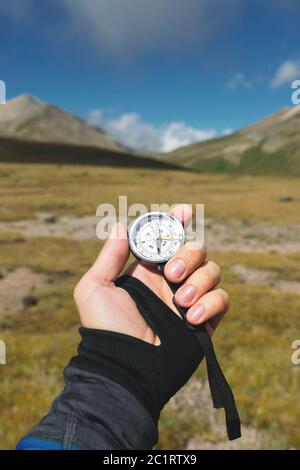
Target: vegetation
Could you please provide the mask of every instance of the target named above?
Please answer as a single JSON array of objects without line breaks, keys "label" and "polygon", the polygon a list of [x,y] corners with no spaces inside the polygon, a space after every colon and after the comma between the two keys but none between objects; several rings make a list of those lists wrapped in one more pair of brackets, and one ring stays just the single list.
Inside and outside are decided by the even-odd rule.
[{"label": "vegetation", "polygon": [[[1,163],[0,168],[0,221],[7,222],[33,218],[40,211],[64,215],[93,215],[101,201],[117,204],[119,194],[128,194],[130,203],[141,202],[145,204],[167,202],[206,203],[206,217],[226,220],[235,219],[255,222],[266,221],[276,224],[299,223],[300,196],[299,183],[296,179],[204,175],[178,171],[128,168],[15,164]],[[274,286],[252,285],[243,282],[231,271],[230,266],[239,263],[251,268],[271,270],[276,278],[292,281],[300,281],[300,254],[225,252],[220,250],[209,255],[224,267],[224,287],[231,293],[231,311],[215,336],[216,348],[227,376],[234,389],[244,423],[259,430],[265,430],[271,438],[271,448],[300,448],[299,370],[290,361],[292,340],[299,339],[300,323],[300,296],[297,292],[284,294]],[[34,293],[39,302],[20,311],[13,311],[2,317],[0,311],[0,338],[7,344],[7,365],[1,366],[0,445],[2,449],[13,448],[20,437],[46,413],[53,398],[62,386],[62,370],[75,350],[79,337],[77,331],[79,324],[72,298],[73,286],[95,258],[101,246],[100,241],[78,241],[65,238],[26,238],[7,228],[0,236],[1,272],[22,266],[47,275],[48,283]],[[176,449],[185,447],[188,439],[198,433],[211,440],[218,439],[210,425],[190,418],[190,413],[175,413],[169,405],[163,413],[160,427],[161,439],[158,447]],[[197,373],[201,377],[205,377],[205,369],[202,365]],[[194,406],[201,407],[201,398]],[[284,197],[290,202],[282,203]]]},{"label": "vegetation", "polygon": [[165,161],[174,162],[184,167],[207,172],[237,174],[285,176],[300,176],[299,133],[300,114],[299,107],[283,109],[259,122],[226,136],[216,138],[177,149],[170,153],[157,155],[157,157]]},{"label": "vegetation", "polygon": [[[63,215],[94,215],[99,204],[103,202],[110,202],[118,207],[118,195],[128,195],[128,205],[140,201],[149,207],[153,202],[174,204],[180,202],[205,204],[206,218],[216,217],[223,220],[234,219],[251,222],[267,221],[282,224],[298,222],[300,207],[299,180],[288,178],[272,178],[243,176],[198,174],[168,169],[163,170],[138,168],[119,168],[73,165],[36,165],[25,164],[21,165],[2,163],[0,167],[0,189],[1,201],[0,216],[2,221],[22,220],[35,217],[36,212],[42,211]],[[291,201],[287,203],[281,202],[287,198]]]},{"label": "vegetation", "polygon": [[153,159],[149,156],[137,155],[116,149],[104,148],[105,149],[94,146],[72,144],[28,141],[19,139],[2,137],[0,140],[0,162],[36,163],[67,164],[93,165],[144,168],[177,168],[178,166],[171,163]]}]

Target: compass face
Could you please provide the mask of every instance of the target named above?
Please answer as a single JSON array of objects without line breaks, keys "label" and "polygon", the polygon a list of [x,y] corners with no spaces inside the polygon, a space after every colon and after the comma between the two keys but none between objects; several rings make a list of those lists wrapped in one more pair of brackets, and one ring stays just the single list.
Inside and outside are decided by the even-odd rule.
[{"label": "compass face", "polygon": [[129,229],[129,241],[130,249],[136,257],[148,263],[159,264],[168,261],[178,250],[185,241],[184,229],[180,221],[174,216],[164,212],[149,212],[137,218],[131,225]]}]

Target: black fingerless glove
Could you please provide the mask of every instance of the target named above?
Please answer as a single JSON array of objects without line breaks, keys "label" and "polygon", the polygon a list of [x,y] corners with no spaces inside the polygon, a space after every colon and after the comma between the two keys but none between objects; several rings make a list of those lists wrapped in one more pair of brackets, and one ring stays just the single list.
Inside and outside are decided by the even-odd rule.
[{"label": "black fingerless glove", "polygon": [[[214,373],[214,355],[211,363],[208,359],[211,343],[209,336],[202,331],[198,338],[193,330],[188,328],[183,320],[176,314],[142,282],[131,276],[126,275],[117,279],[116,286],[121,287],[126,290],[135,302],[139,311],[145,320],[160,339],[160,345],[156,346],[129,335],[110,331],[84,328],[79,328],[82,339],[78,349],[78,355],[71,359],[71,365],[93,372],[100,373],[112,379],[130,391],[146,408],[156,423],[161,410],[169,400],[189,379],[198,366],[205,354],[207,359],[208,370],[213,372],[209,378],[215,407],[225,407],[228,395],[225,382],[225,394],[222,380],[224,376]],[[239,437],[239,422],[232,427],[232,420],[236,420],[236,408],[232,416],[226,412],[228,433],[230,440]],[[229,388],[229,401],[233,397]],[[202,336],[204,340],[202,345]]]},{"label": "black fingerless glove", "polygon": [[71,359],[71,364],[92,372],[98,372],[109,377],[126,388],[143,403],[155,422],[158,420],[161,410],[169,400],[189,379],[203,358],[203,352],[193,332],[186,328],[182,320],[144,284],[135,278],[128,276],[123,276],[116,280],[116,285],[126,290],[134,300],[141,314],[145,320],[160,339],[161,344],[156,346],[134,337],[125,334],[103,330],[80,328],[80,332],[82,339],[78,349],[78,356]]}]

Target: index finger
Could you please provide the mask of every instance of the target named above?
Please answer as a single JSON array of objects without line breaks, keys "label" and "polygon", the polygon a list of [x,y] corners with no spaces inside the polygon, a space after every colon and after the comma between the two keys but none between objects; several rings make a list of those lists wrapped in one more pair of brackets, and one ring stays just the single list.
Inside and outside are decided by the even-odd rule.
[{"label": "index finger", "polygon": [[170,210],[170,214],[174,215],[181,221],[183,225],[187,225],[192,220],[193,210],[191,205],[187,204],[179,204],[174,207],[174,208]]}]

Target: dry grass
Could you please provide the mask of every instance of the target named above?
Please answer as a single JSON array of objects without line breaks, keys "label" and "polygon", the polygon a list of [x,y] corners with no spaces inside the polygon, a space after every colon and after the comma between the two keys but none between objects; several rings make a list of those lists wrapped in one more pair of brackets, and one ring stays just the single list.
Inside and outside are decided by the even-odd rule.
[{"label": "dry grass", "polygon": [[[128,195],[129,204],[140,202],[147,205],[164,202],[171,204],[181,202],[206,204],[206,217],[231,218],[253,221],[269,221],[278,223],[299,222],[300,205],[299,180],[286,178],[243,177],[224,175],[204,175],[171,170],[158,170],[73,166],[0,164],[0,195],[1,199],[0,220],[17,220],[34,217],[36,211],[48,211],[52,213],[74,215],[95,214],[96,207],[103,202],[118,203],[118,195]],[[282,202],[282,198],[291,198],[291,202]]]},{"label": "dry grass", "polygon": [[[279,223],[298,223],[300,210],[300,189],[298,180],[199,175],[185,172],[100,168],[0,164],[0,222],[34,217],[37,211],[74,215],[93,215],[98,204],[102,202],[117,202],[119,194],[129,194],[129,202],[157,203],[162,202],[174,203],[178,202],[205,203],[207,216]],[[283,293],[272,287],[243,284],[229,268],[234,264],[242,264],[251,268],[272,270],[279,279],[300,281],[300,254],[226,253],[220,251],[209,255],[224,266],[224,285],[232,295],[231,312],[214,338],[221,362],[235,391],[244,423],[269,433],[272,448],[300,448],[300,434],[298,424],[300,419],[299,390],[300,370],[290,365],[291,342],[299,337],[300,325],[300,294]],[[80,241],[50,238],[22,239],[15,233],[0,234],[0,271],[24,267],[47,274],[51,281],[35,293],[39,303],[22,311],[15,311],[0,321],[0,338],[7,343],[7,366],[0,366],[1,383],[0,420],[0,445],[1,449],[14,448],[16,442],[47,410],[54,396],[62,386],[61,371],[76,348],[78,320],[72,299],[72,290],[77,280],[86,270],[97,254],[101,245],[99,241]],[[213,441],[218,438],[205,419],[200,423],[190,418],[190,411],[177,413],[167,406],[161,421],[161,448],[181,448],[198,433]],[[279,202],[286,195],[293,199],[287,203]],[[206,376],[202,366],[198,372],[200,376]],[[201,407],[201,396],[195,406]]]}]

